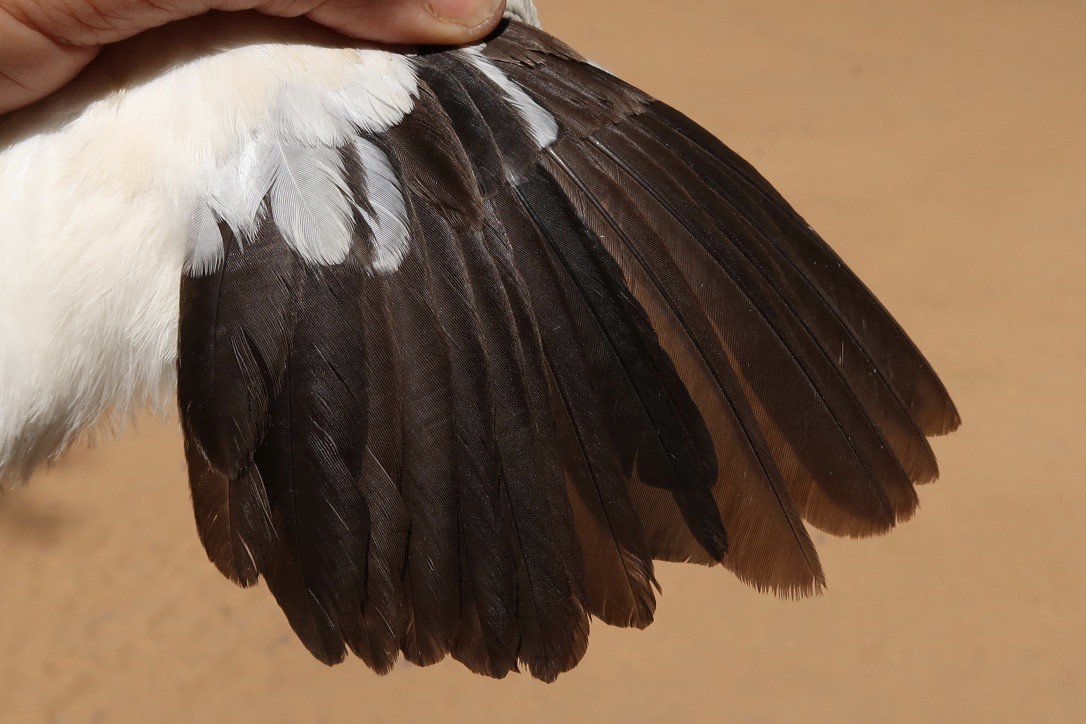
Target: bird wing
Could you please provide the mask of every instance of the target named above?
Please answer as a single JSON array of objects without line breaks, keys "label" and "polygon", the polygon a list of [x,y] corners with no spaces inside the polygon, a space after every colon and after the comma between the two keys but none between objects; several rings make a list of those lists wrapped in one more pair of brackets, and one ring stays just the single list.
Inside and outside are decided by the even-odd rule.
[{"label": "bird wing", "polygon": [[327,142],[301,141],[280,129],[252,136],[227,171],[234,188],[197,204],[181,291],[179,398],[198,530],[210,558],[225,575],[246,586],[263,576],[302,641],[322,662],[339,662],[349,648],[379,673],[390,670],[400,653],[416,664],[431,664],[450,654],[476,672],[499,677],[521,665],[545,681],[576,665],[586,649],[590,615],[619,626],[647,626],[656,607],[653,559],[724,565],[749,584],[790,597],[820,590],[824,575],[804,522],[836,535],[863,536],[885,532],[916,510],[915,485],[937,477],[928,437],[955,429],[959,416],[932,368],[863,284],[757,172],[695,123],[590,63],[544,32],[512,21],[480,47],[422,53],[409,61],[418,83],[413,108],[389,128],[329,131]]}]

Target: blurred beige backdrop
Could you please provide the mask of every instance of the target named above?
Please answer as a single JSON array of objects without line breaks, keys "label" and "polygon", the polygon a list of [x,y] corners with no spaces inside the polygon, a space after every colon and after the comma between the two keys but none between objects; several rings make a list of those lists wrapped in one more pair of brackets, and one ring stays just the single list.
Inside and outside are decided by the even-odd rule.
[{"label": "blurred beige backdrop", "polygon": [[663,592],[657,623],[643,633],[596,627],[586,661],[550,687],[516,675],[500,683],[473,677],[454,662],[423,670],[404,666],[382,680],[354,661],[330,670],[315,662],[296,641],[266,590],[236,590],[208,564],[193,530],[177,425],[148,420],[125,439],[72,455],[28,488],[0,500],[0,721],[639,721],[704,722],[1080,721],[1086,710],[1086,575],[1081,557],[1085,541],[1086,269],[1086,4],[1078,0],[804,0],[540,0],[548,28],[616,73],[691,114],[759,166],[860,273],[925,350],[956,398],[966,422],[959,434],[935,442],[944,478],[921,492],[923,507],[916,519],[887,538],[857,542],[817,537],[831,585],[823,598],[792,604],[757,595],[720,570],[661,565]]}]

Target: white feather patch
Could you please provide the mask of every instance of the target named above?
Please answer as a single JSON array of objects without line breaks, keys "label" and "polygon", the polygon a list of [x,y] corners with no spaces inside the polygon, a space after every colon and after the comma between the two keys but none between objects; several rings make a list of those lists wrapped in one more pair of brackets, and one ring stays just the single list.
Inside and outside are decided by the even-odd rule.
[{"label": "white feather patch", "polygon": [[478,47],[465,49],[465,55],[486,77],[497,85],[507,97],[531,131],[534,139],[540,148],[546,148],[556,141],[558,134],[558,125],[554,116],[528,96],[526,92],[507,76],[487,58],[482,55]]},{"label": "white feather patch", "polygon": [[355,147],[365,169],[367,198],[374,212],[361,209],[374,235],[374,249],[371,270],[378,273],[391,273],[398,269],[409,249],[409,233],[406,206],[399,182],[387,156],[380,148],[365,138],[360,138],[355,140]]},{"label": "white feather patch", "polygon": [[418,81],[409,56],[364,49],[356,51],[357,58],[344,75],[343,82],[339,89],[326,95],[325,100],[330,111],[347,119],[357,128],[365,132],[375,133],[387,130],[401,121],[406,113],[410,112],[418,95]]},{"label": "white feather patch", "polygon": [[350,250],[353,228],[351,208],[342,161],[336,148],[322,146],[312,147],[278,138],[272,145],[273,179],[269,196],[270,206],[274,220],[287,242],[308,262],[325,265],[338,264],[345,260]]},{"label": "white feather patch", "polygon": [[209,205],[240,239],[250,239],[256,234],[258,217],[264,199],[271,185],[273,165],[268,162],[269,152],[267,140],[251,137],[241,141],[235,153],[216,169],[206,187]]},{"label": "white feather patch", "polygon": [[280,137],[312,145],[338,146],[343,144],[355,130],[351,118],[330,102],[328,89],[313,85],[301,77],[284,87],[278,94],[270,123]]},{"label": "white feather patch", "polygon": [[516,20],[532,25],[536,27],[540,27],[540,23],[537,10],[532,0],[507,0],[504,16],[508,18]]},{"label": "white feather patch", "polygon": [[191,215],[188,228],[188,247],[184,269],[185,274],[195,277],[207,275],[218,269],[223,262],[224,256],[223,240],[215,214],[206,202],[197,202]]}]

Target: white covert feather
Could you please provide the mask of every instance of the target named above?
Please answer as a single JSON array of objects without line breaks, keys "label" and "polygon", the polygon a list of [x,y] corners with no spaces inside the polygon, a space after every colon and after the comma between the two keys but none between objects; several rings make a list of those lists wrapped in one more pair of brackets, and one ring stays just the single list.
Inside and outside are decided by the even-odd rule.
[{"label": "white covert feather", "polygon": [[256,233],[258,219],[265,196],[270,187],[273,167],[267,160],[268,148],[251,133],[248,138],[240,139],[234,152],[216,167],[205,185],[207,199],[211,207],[239,239],[251,239]]},{"label": "white covert feather", "polygon": [[184,273],[194,277],[206,275],[217,269],[223,261],[224,257],[223,241],[215,214],[207,202],[198,201],[194,205],[188,228],[189,253],[186,259]]},{"label": "white covert feather", "polygon": [[276,98],[269,123],[278,138],[293,142],[334,147],[344,144],[355,131],[352,119],[343,106],[350,106],[350,101],[337,107],[331,100],[328,89],[297,79],[281,88]]},{"label": "white covert feather", "polygon": [[310,146],[277,138],[268,145],[272,152],[267,157],[273,165],[272,182],[269,198],[272,216],[285,239],[305,261],[317,264],[338,264],[346,259],[350,249],[353,229],[351,205],[342,162],[337,149],[327,146]]},{"label": "white covert feather", "polygon": [[517,20],[540,28],[540,24],[537,10],[534,5],[533,0],[507,0],[505,13],[505,17]]},{"label": "white covert feather", "polygon": [[554,143],[558,135],[558,125],[554,116],[536,102],[476,48],[469,48],[466,54],[469,59],[482,73],[502,90],[532,132],[533,138],[540,148],[545,148]]},{"label": "white covert feather", "polygon": [[366,173],[367,197],[374,213],[362,209],[363,214],[374,235],[374,252],[372,262],[372,270],[378,273],[389,273],[398,269],[408,251],[409,235],[406,206],[400,186],[387,155],[377,146],[367,139],[357,138],[354,143]]}]

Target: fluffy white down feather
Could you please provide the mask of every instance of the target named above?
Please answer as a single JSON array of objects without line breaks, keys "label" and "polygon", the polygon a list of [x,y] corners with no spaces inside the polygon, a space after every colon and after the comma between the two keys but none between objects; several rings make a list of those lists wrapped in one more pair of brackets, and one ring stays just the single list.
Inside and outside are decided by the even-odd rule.
[{"label": "fluffy white down feather", "polygon": [[417,83],[407,58],[373,49],[342,49],[343,40],[307,24],[244,14],[199,19],[169,26],[106,50],[90,70],[62,92],[32,107],[0,117],[0,383],[0,482],[17,483],[90,430],[115,426],[148,402],[166,410],[174,398],[180,275],[185,264],[214,268],[216,231],[209,224],[208,203],[231,225],[243,226],[253,219],[262,191],[239,157],[253,140],[272,135],[317,145],[340,141],[346,124],[378,131],[397,123],[413,105]]},{"label": "fluffy white down feather", "polygon": [[507,0],[505,16],[511,18],[539,27],[540,23],[537,10],[532,0]]}]

